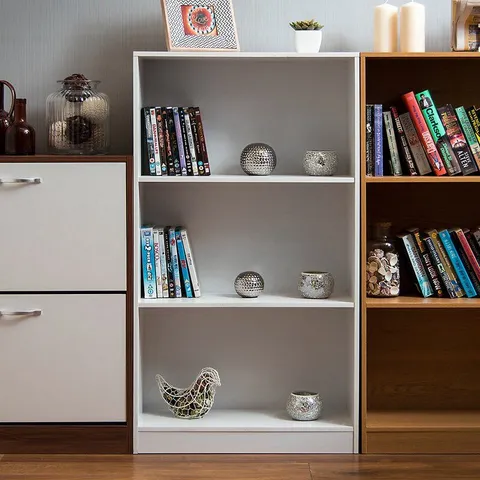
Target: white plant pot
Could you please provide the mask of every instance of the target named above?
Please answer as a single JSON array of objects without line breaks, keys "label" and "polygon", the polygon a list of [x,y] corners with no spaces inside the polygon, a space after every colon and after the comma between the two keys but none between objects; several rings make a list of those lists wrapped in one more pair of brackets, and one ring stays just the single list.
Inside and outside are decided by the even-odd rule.
[{"label": "white plant pot", "polygon": [[295,30],[295,45],[297,53],[318,53],[320,49],[322,41],[322,30]]}]

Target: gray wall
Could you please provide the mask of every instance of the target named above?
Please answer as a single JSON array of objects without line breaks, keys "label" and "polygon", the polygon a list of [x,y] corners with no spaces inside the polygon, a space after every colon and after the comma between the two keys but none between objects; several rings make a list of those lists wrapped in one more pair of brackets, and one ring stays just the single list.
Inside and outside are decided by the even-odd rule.
[{"label": "gray wall", "polygon": [[[45,152],[44,112],[45,97],[57,88],[56,81],[72,73],[83,73],[92,79],[102,80],[101,89],[110,96],[112,105],[112,153],[127,153],[131,151],[132,55],[133,50],[164,50],[164,44],[159,0],[0,0],[0,77],[13,82],[20,97],[26,97],[30,122],[36,127],[38,133],[37,152]],[[293,51],[293,33],[288,25],[289,21],[314,17],[325,25],[322,51],[370,51],[372,46],[373,8],[380,0],[233,0],[242,51]],[[449,50],[450,14],[450,0],[422,0],[427,7],[427,50]],[[407,0],[391,0],[392,4],[399,6]]]}]

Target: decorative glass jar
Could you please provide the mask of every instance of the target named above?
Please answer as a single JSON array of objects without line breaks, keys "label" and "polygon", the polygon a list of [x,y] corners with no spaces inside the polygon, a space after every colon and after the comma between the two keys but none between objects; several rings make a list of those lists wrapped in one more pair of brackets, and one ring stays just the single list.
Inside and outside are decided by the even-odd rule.
[{"label": "decorative glass jar", "polygon": [[390,237],[391,223],[378,223],[373,226],[373,235],[367,246],[367,273],[366,277],[367,285],[367,295],[370,297],[397,297],[400,293],[400,281],[399,258],[394,242]]},{"label": "decorative glass jar", "polygon": [[100,82],[88,80],[84,75],[74,74],[59,82],[61,86],[60,90],[48,96],[46,108],[47,112],[48,144],[49,152],[56,154],[88,155],[107,154],[109,149],[109,120],[110,108],[108,96],[99,92],[97,88]]}]

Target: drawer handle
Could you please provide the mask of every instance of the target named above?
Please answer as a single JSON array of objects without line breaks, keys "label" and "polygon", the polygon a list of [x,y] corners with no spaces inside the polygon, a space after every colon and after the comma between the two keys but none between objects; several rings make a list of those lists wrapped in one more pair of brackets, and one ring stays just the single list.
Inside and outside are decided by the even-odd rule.
[{"label": "drawer handle", "polygon": [[42,179],[37,177],[33,178],[20,178],[4,179],[0,178],[0,185],[13,184],[38,184],[42,183]]},{"label": "drawer handle", "polygon": [[38,309],[33,309],[31,310],[7,311],[6,310],[2,311],[0,309],[0,317],[13,316],[38,316],[42,315],[42,310]]}]

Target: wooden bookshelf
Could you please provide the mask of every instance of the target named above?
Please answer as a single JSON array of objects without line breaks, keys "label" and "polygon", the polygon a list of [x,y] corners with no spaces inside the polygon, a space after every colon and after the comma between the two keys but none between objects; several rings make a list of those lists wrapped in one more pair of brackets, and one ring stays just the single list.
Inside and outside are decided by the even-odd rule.
[{"label": "wooden bookshelf", "polygon": [[[362,452],[367,453],[480,453],[480,374],[480,299],[458,299],[420,298],[408,285],[406,278],[402,278],[402,296],[392,299],[367,299],[365,272],[362,267],[362,426]],[[378,221],[392,221],[394,234],[408,227],[428,228],[473,227],[480,224],[477,202],[479,177],[366,177],[365,108],[367,104],[401,105],[400,95],[409,91],[430,90],[438,107],[447,103],[467,106],[480,103],[480,98],[475,83],[471,82],[472,74],[480,70],[479,53],[457,53],[445,52],[420,54],[362,54],[361,63],[361,132],[362,136],[361,195],[362,266],[366,264],[367,227]],[[455,71],[454,77],[444,73]]]}]

